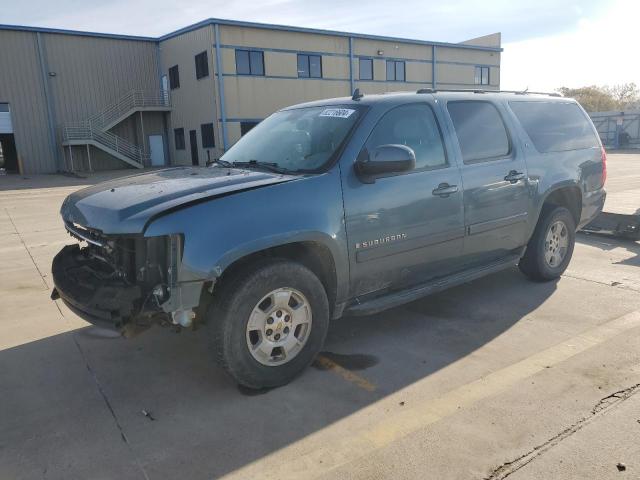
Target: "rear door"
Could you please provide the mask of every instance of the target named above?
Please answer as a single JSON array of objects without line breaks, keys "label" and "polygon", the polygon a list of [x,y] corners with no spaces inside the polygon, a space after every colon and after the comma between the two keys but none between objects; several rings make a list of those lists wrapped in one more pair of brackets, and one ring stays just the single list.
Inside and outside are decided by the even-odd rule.
[{"label": "rear door", "polygon": [[448,101],[446,105],[458,143],[464,192],[464,209],[466,234],[464,242],[465,263],[482,263],[505,255],[526,243],[527,224],[530,199],[524,154],[504,118],[500,105],[486,100],[463,100],[459,101]]},{"label": "rear door", "polygon": [[399,144],[412,148],[416,156],[416,170],[376,179],[375,183],[363,183],[357,176],[351,163],[343,173],[343,192],[353,294],[359,296],[389,288],[399,288],[419,283],[434,277],[442,276],[453,271],[462,251],[462,241],[464,234],[461,179],[457,165],[447,156],[441,131],[430,103],[422,102],[397,106],[384,113],[373,128],[360,153],[366,155],[380,145]]}]

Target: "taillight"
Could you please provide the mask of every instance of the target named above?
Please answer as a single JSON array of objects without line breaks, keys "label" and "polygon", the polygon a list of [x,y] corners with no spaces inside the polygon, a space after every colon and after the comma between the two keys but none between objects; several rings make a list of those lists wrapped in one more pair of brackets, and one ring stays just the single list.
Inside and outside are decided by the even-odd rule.
[{"label": "taillight", "polygon": [[605,183],[607,178],[607,157],[606,152],[604,146],[601,146],[601,150],[602,170],[602,185],[603,187]]}]

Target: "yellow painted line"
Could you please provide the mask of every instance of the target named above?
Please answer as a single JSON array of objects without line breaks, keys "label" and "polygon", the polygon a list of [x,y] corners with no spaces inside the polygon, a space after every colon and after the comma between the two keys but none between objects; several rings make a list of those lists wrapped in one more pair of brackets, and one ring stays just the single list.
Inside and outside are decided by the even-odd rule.
[{"label": "yellow painted line", "polygon": [[[286,447],[229,474],[226,478],[255,478],[281,480],[318,477],[338,467],[351,463],[412,433],[422,429],[482,400],[502,392],[548,367],[558,364],[605,342],[629,330],[640,326],[640,311],[635,311],[594,328],[479,379],[454,389],[437,398],[412,406],[407,406],[400,412],[388,414],[375,424],[358,430],[349,427],[349,416]],[[336,440],[334,434],[329,442],[323,435],[328,429],[345,433]],[[359,411],[358,415],[376,414],[372,405]]]},{"label": "yellow painted line", "polygon": [[344,368],[334,361],[322,355],[319,355],[314,362],[323,369],[330,370],[340,376],[344,379],[367,391],[372,392],[376,390],[376,386],[360,376]]}]

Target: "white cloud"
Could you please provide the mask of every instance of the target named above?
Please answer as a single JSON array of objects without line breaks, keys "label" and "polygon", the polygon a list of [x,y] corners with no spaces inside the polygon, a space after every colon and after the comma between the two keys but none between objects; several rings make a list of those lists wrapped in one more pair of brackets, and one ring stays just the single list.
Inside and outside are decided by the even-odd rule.
[{"label": "white cloud", "polygon": [[575,30],[567,33],[503,44],[504,52],[502,56],[501,85],[502,89],[524,89],[550,91],[562,86],[575,87],[596,84],[614,84],[632,82],[640,85],[640,63],[637,59],[638,29],[640,18],[640,3],[635,0],[619,0],[612,3],[606,13],[599,17],[580,19]]}]

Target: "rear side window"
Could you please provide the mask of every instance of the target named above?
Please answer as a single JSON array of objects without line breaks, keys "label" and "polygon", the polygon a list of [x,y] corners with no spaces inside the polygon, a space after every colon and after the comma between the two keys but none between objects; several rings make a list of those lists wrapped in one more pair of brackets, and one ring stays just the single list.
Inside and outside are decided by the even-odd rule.
[{"label": "rear side window", "polygon": [[542,153],[590,148],[598,146],[598,141],[589,121],[576,103],[546,102],[514,101],[508,103],[538,151]]},{"label": "rear side window", "polygon": [[424,104],[411,104],[394,108],[385,114],[373,130],[367,142],[366,147],[369,152],[381,145],[394,144],[399,144],[407,146],[413,149],[416,159],[416,169],[431,169],[446,166],[447,162],[440,131],[433,113],[430,107]]},{"label": "rear side window", "polygon": [[454,101],[448,102],[447,107],[457,135],[463,158],[464,163],[470,163],[498,158],[506,156],[510,153],[510,144],[505,125],[496,107],[487,101]]}]

